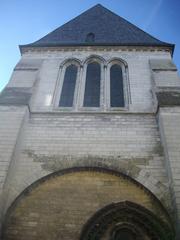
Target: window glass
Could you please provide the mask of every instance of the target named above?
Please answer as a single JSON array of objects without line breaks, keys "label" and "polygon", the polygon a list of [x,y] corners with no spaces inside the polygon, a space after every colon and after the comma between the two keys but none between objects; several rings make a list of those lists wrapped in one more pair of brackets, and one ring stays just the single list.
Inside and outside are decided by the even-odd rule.
[{"label": "window glass", "polygon": [[89,63],[87,67],[86,78],[85,90],[84,99],[84,104],[82,104],[86,107],[99,107],[100,105],[100,86],[101,72],[101,68],[99,63],[93,62],[94,63]]},{"label": "window glass", "polygon": [[62,89],[61,94],[59,105],[61,107],[72,107],[73,105],[74,94],[76,81],[77,75],[77,66],[72,64],[73,65],[71,65],[67,67],[65,72],[63,85]]},{"label": "window glass", "polygon": [[123,88],[123,84],[122,67],[117,64],[116,64],[112,66],[110,70],[110,106],[113,107],[124,107],[124,97]]}]

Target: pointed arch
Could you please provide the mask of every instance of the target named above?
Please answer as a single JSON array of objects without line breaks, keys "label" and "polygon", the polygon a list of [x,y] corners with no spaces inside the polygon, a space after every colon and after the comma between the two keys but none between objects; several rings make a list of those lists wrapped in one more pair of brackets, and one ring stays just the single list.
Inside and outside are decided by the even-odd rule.
[{"label": "pointed arch", "polygon": [[83,65],[87,64],[91,62],[95,62],[93,61],[100,63],[100,64],[104,64],[105,66],[106,61],[103,57],[95,54],[93,54],[89,56],[83,61]]},{"label": "pointed arch", "polygon": [[79,68],[82,64],[82,63],[79,59],[75,58],[69,58],[67,59],[66,59],[61,63],[60,68],[63,68],[63,66],[73,64],[77,65]]},{"label": "pointed arch", "polygon": [[128,68],[128,63],[126,62],[127,61],[121,58],[113,57],[115,58],[111,58],[107,63],[107,65],[116,64],[117,63],[121,65],[124,65],[124,67]]}]

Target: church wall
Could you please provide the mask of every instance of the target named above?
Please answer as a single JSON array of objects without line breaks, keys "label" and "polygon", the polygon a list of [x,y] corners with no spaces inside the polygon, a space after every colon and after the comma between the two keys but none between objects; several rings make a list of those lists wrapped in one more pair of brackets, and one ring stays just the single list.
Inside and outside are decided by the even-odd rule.
[{"label": "church wall", "polygon": [[[158,197],[171,214],[171,202],[169,192],[169,184],[164,163],[163,149],[161,143],[153,105],[151,71],[149,65],[149,58],[171,58],[168,52],[160,52],[112,51],[97,51],[85,50],[87,51],[61,52],[33,52],[25,53],[16,68],[21,70],[13,75],[9,86],[13,88],[18,83],[21,88],[25,87],[30,88],[32,95],[29,108],[29,118],[27,115],[22,135],[18,138],[18,148],[15,149],[12,159],[12,165],[4,188],[5,204],[3,207],[5,213],[7,209],[18,195],[31,184],[41,178],[49,174],[63,169],[82,166],[97,166],[120,171],[132,177],[149,189],[154,195]],[[101,56],[107,61],[115,57],[119,57],[126,61],[128,65],[130,96],[131,99],[128,110],[116,113],[95,111],[91,113],[79,112],[61,112],[54,106],[55,90],[57,85],[60,65],[65,59],[75,57],[83,62],[88,56],[94,54]],[[25,77],[27,72],[23,70],[29,71],[30,87],[26,82],[23,86],[23,78],[27,80]],[[35,59],[35,66],[30,66]],[[20,75],[22,81],[18,81]]]},{"label": "church wall", "polygon": [[21,145],[14,158],[14,168],[17,171],[13,171],[6,185],[7,197],[5,210],[11,203],[25,188],[38,179],[48,174],[62,169],[80,166],[98,166],[117,170],[130,176],[140,182],[156,195],[171,212],[170,205],[168,183],[163,161],[164,161],[163,153],[155,118],[153,115],[138,114],[134,115],[124,114],[65,114],[31,114],[27,124],[21,141]]}]

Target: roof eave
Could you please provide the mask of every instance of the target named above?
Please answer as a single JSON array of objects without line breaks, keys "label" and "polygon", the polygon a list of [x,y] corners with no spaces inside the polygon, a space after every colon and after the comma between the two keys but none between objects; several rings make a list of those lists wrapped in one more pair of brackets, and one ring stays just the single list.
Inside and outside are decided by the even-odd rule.
[{"label": "roof eave", "polygon": [[23,53],[23,49],[28,48],[51,47],[70,47],[87,46],[126,46],[143,47],[164,47],[169,48],[170,51],[172,56],[173,56],[175,45],[175,44],[164,43],[162,44],[156,44],[138,43],[133,44],[131,43],[96,43],[48,43],[40,44],[36,43],[38,44],[31,44],[23,45],[19,45],[19,47],[21,54]]}]

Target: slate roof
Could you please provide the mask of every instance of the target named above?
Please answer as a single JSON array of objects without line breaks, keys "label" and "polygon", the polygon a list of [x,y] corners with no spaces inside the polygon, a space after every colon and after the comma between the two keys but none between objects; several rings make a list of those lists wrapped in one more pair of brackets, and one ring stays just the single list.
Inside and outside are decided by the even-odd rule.
[{"label": "slate roof", "polygon": [[[45,36],[37,41],[33,43],[25,45],[21,45],[20,48],[24,47],[55,46],[94,45],[106,45],[145,46],[166,46],[170,47],[173,52],[174,45],[160,41],[137,27],[121,17],[112,12],[106,8],[99,4],[98,4],[83,13],[60,27]],[[94,42],[86,42],[86,37],[88,33],[92,33],[96,36]]]}]

